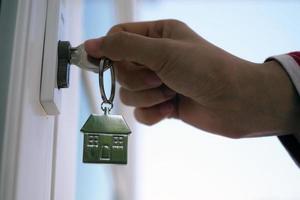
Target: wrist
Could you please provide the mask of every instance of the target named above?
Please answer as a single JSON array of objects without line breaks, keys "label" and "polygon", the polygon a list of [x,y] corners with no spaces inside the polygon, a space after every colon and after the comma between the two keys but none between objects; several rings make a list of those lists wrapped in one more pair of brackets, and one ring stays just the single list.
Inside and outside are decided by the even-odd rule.
[{"label": "wrist", "polygon": [[265,100],[264,101],[271,115],[269,119],[265,124],[269,127],[264,131],[275,134],[280,134],[295,133],[300,132],[300,99],[298,94],[293,84],[288,75],[281,65],[275,61],[270,61],[262,64],[258,64],[256,70],[259,72],[261,79],[256,86],[264,88],[265,92],[261,94],[264,97],[260,97]]}]

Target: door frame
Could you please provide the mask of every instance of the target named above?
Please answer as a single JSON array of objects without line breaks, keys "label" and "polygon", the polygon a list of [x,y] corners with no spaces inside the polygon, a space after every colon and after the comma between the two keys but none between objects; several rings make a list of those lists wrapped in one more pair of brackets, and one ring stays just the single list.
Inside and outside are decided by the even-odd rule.
[{"label": "door frame", "polygon": [[18,166],[19,135],[21,120],[20,115],[22,108],[22,99],[23,95],[22,88],[22,84],[24,80],[24,63],[26,59],[27,39],[29,31],[29,23],[31,1],[11,0],[5,0],[1,2],[1,10],[0,27],[5,27],[6,32],[1,35],[1,54],[3,57],[2,63],[6,66],[2,66],[4,71],[1,74],[1,79],[5,85],[1,90],[4,98],[1,103],[1,129],[1,146],[0,187],[0,199],[15,199],[16,189],[16,181]]}]

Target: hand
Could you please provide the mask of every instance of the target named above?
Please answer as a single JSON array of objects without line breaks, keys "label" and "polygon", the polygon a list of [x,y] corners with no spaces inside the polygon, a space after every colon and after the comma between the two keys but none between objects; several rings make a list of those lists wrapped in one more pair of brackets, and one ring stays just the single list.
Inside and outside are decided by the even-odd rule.
[{"label": "hand", "polygon": [[158,122],[167,117],[172,117],[180,119],[189,124],[209,132],[233,138],[237,138],[249,136],[257,136],[299,130],[299,100],[288,77],[278,64],[274,61],[261,64],[256,64],[240,59],[211,44],[199,36],[183,23],[175,20],[164,20],[159,21],[121,24],[113,27],[105,37],[85,41],[86,52],[91,56],[98,58],[105,56],[114,61],[118,80],[121,86],[120,97],[124,104],[135,107],[135,116],[138,121],[150,125]]}]

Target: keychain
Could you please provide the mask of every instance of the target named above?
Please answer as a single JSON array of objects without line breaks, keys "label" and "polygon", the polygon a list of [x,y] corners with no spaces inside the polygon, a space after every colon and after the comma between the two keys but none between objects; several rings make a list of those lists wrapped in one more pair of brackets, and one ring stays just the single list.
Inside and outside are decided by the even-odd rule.
[{"label": "keychain", "polygon": [[[102,100],[101,107],[103,115],[91,114],[81,129],[84,135],[83,150],[83,163],[100,163],[123,164],[127,164],[127,159],[128,137],[131,132],[127,124],[121,115],[113,115],[109,113],[113,108],[113,102],[115,94],[115,75],[112,61],[106,58],[101,58],[99,66],[99,86]],[[108,99],[104,89],[104,85],[103,74],[106,69],[110,69],[111,79],[111,93]]]}]

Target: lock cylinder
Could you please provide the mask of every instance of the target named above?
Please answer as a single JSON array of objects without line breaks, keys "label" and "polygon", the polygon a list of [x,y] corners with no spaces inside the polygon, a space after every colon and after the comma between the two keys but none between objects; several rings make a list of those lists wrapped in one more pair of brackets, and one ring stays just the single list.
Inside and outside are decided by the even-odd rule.
[{"label": "lock cylinder", "polygon": [[66,41],[59,41],[58,44],[58,60],[57,79],[57,85],[59,89],[62,88],[68,88],[69,86],[70,68],[71,50],[71,46],[70,42]]},{"label": "lock cylinder", "polygon": [[[75,65],[81,69],[92,72],[96,73],[100,73],[99,72],[100,59],[97,59],[89,56],[85,50],[84,45],[85,44],[80,44],[80,45],[76,47],[72,47],[69,41],[60,41],[59,40],[58,45],[57,53],[58,57],[57,81],[57,83],[58,88],[68,88],[69,86],[70,68],[70,64]],[[104,67],[104,71],[105,71],[109,68],[106,64]]]},{"label": "lock cylinder", "polygon": [[[59,41],[58,44],[58,61],[57,80],[57,84],[58,88],[67,88],[69,87],[70,65],[75,65],[84,70],[89,71],[96,73],[99,73],[99,68],[100,60],[98,59],[93,58],[87,55],[87,52],[85,51],[84,44],[80,44],[80,45],[76,47],[72,47],[69,41]],[[103,70],[107,70],[107,66],[105,66]]]}]

